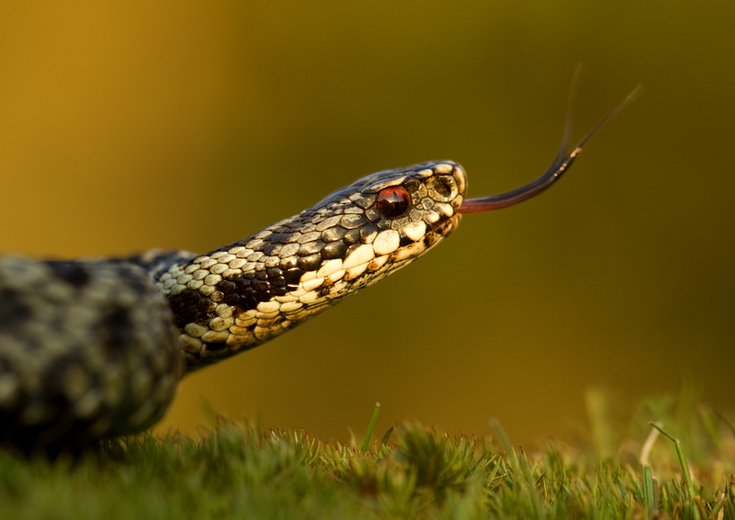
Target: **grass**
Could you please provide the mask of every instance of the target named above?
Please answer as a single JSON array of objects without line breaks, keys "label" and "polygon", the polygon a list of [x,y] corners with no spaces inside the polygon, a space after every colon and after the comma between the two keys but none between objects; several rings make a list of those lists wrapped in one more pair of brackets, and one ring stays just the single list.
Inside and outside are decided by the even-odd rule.
[{"label": "grass", "polygon": [[366,437],[348,444],[321,441],[302,431],[278,430],[261,431],[249,424],[221,419],[218,425],[194,438],[175,434],[159,439],[144,434],[111,441],[74,459],[62,457],[52,462],[39,458],[29,460],[6,450],[0,451],[0,518],[114,519],[119,518],[272,518],[276,519],[423,518],[479,519],[484,518],[703,518],[735,518],[735,433],[731,421],[685,395],[679,399],[661,398],[644,402],[627,422],[612,417],[612,402],[604,393],[592,391],[588,396],[591,438],[574,446],[551,441],[533,452],[512,444],[497,420],[491,423],[492,434],[484,438],[452,437],[438,429],[411,421],[398,425],[380,439],[371,439],[378,411],[376,406]]}]

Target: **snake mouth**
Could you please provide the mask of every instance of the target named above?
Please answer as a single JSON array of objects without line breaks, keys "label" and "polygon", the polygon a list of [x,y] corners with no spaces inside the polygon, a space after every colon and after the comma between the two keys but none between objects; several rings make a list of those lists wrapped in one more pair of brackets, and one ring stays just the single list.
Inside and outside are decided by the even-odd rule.
[{"label": "snake mouth", "polygon": [[435,235],[439,235],[442,237],[446,237],[455,231],[462,217],[461,213],[457,211],[451,216],[428,227],[427,228],[426,236]]}]

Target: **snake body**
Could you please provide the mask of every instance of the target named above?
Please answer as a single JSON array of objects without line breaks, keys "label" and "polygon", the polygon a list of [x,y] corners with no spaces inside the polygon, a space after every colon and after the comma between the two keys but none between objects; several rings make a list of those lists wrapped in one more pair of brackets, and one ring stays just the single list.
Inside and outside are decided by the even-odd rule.
[{"label": "snake body", "polygon": [[27,450],[54,445],[77,445],[145,429],[159,420],[173,400],[178,383],[185,374],[258,345],[295,326],[415,260],[456,229],[467,184],[464,169],[450,161],[432,162],[372,174],[336,191],[303,212],[276,223],[250,237],[200,256],[184,251],[150,251],[125,259],[62,261],[40,261],[14,256],[0,257],[0,439]]},{"label": "snake body", "polygon": [[567,153],[571,124],[571,102],[561,148],[548,170],[534,182],[503,194],[466,200],[467,178],[462,166],[450,161],[429,162],[372,174],[336,191],[307,210],[267,227],[250,237],[199,256],[186,251],[150,251],[123,259],[60,261],[40,261],[18,256],[0,256],[0,440],[28,451],[82,446],[107,437],[141,431],[159,420],[170,405],[183,375],[254,347],[290,329],[414,261],[455,230],[462,214],[501,209],[542,193],[565,173],[588,141],[606,121],[637,96],[638,87]]}]

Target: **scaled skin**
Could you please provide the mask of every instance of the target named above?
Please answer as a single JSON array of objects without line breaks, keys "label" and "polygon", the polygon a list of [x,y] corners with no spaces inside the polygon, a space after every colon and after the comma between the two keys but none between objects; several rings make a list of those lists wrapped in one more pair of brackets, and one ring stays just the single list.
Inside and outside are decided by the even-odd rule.
[{"label": "scaled skin", "polygon": [[[216,361],[263,343],[406,265],[430,249],[455,229],[460,219],[459,211],[466,189],[466,175],[459,165],[449,162],[423,164],[373,174],[335,192],[312,207],[295,216],[270,226],[255,235],[184,263],[173,265],[158,278],[158,287],[168,298],[182,334],[179,340],[190,370]],[[398,215],[386,215],[380,212],[379,194],[390,192],[391,188],[401,188],[408,197],[407,204]]]},{"label": "scaled skin", "polygon": [[143,430],[160,420],[171,403],[182,375],[263,343],[403,267],[427,251],[457,228],[467,182],[461,166],[445,160],[375,173],[337,191],[301,213],[270,226],[250,237],[199,257],[185,251],[151,251],[122,260],[38,261],[23,257],[0,257],[0,440],[30,451],[58,446],[81,446],[104,438]]}]

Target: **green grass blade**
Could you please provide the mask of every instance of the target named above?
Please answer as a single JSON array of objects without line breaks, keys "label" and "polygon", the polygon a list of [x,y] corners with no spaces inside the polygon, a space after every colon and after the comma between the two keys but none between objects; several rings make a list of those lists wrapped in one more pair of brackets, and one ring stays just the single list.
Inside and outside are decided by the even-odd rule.
[{"label": "green grass blade", "polygon": [[491,428],[492,428],[496,438],[500,443],[502,448],[506,453],[510,457],[514,458],[514,463],[517,463],[517,459],[514,451],[503,428],[498,419],[494,418],[490,422]]},{"label": "green grass blade", "polygon": [[362,447],[362,453],[367,452],[372,434],[377,423],[378,418],[380,409],[380,403],[376,402],[368,427],[364,440]]},{"label": "green grass blade", "polygon": [[655,513],[657,509],[656,504],[656,500],[654,484],[654,479],[653,481],[651,466],[647,464],[643,466],[644,494],[647,516],[648,519],[653,519]]},{"label": "green grass blade", "polygon": [[692,511],[695,518],[701,518],[698,504],[701,500],[697,493],[692,480],[688,464],[685,456],[684,455],[680,440],[660,424],[653,422],[648,423],[660,432],[674,443],[675,449],[682,471],[689,499],[692,505]]},{"label": "green grass blade", "polygon": [[380,445],[385,446],[390,438],[394,430],[394,427],[390,427],[383,436]]}]

